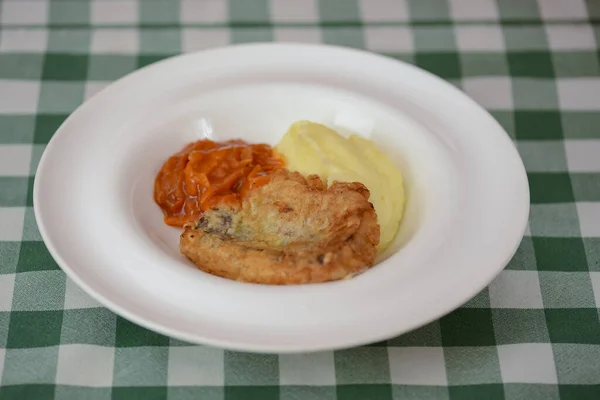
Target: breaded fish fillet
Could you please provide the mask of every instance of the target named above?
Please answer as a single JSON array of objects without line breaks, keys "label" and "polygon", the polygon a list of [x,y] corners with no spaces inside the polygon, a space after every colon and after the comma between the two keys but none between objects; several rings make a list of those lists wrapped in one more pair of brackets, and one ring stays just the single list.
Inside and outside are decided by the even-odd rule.
[{"label": "breaded fish fillet", "polygon": [[187,224],[181,237],[180,250],[201,269],[212,274],[240,281],[268,284],[294,284],[337,280],[357,274],[373,265],[380,234],[377,216],[369,200],[369,191],[360,183],[335,183],[328,189],[317,175],[306,178],[299,174],[282,170],[277,172],[269,183],[251,191],[240,206],[232,207],[223,206],[206,212],[196,223]]}]

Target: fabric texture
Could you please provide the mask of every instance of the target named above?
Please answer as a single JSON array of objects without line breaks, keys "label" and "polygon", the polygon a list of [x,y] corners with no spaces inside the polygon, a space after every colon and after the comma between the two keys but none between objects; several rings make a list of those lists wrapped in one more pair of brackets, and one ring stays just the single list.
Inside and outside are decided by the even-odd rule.
[{"label": "fabric texture", "polygon": [[[600,2],[595,0],[209,0],[0,0],[0,399],[321,399],[599,399],[600,393]],[[110,83],[136,69],[173,55],[229,44],[256,41],[287,41],[336,44],[369,50],[415,64],[458,86],[493,114],[514,141],[524,161],[531,190],[531,213],[527,233],[510,264],[487,289],[456,311],[411,333],[379,343],[348,350],[299,355],[257,355],[188,344],[140,328],[100,306],[66,278],[46,249],[37,228],[32,207],[32,185],[38,160],[56,129],[78,105]]]}]

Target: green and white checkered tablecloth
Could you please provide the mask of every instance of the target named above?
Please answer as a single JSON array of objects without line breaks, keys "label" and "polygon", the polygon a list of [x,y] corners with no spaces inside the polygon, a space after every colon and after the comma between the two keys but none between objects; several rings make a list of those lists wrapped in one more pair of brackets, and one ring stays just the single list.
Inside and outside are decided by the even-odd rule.
[{"label": "green and white checkered tablecloth", "polygon": [[[306,399],[600,399],[600,0],[313,0],[0,0],[0,399]],[[515,141],[526,165],[531,189],[531,213],[528,231],[511,263],[490,286],[462,308],[414,332],[373,345],[341,351],[299,355],[261,355],[232,352],[180,342],[136,326],[98,305],[66,278],[42,243],[32,211],[32,185],[37,162],[53,132],[80,103],[114,80],[138,68],[174,54],[233,43],[270,40],[330,43],[367,49],[416,64],[459,86],[492,113]]]}]

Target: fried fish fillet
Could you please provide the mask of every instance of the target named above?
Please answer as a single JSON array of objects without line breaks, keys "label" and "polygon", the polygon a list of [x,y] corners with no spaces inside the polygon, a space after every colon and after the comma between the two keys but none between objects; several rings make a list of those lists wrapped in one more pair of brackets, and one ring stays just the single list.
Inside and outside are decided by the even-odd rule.
[{"label": "fried fish fillet", "polygon": [[317,175],[305,178],[300,174],[282,170],[277,172],[269,183],[251,191],[239,206],[222,206],[204,213],[198,221],[185,225],[180,242],[180,251],[205,272],[239,281],[267,284],[293,284],[331,281],[353,276],[372,266],[375,260],[380,231],[376,213],[369,199],[369,191],[360,183],[344,183],[336,182],[328,188]]}]

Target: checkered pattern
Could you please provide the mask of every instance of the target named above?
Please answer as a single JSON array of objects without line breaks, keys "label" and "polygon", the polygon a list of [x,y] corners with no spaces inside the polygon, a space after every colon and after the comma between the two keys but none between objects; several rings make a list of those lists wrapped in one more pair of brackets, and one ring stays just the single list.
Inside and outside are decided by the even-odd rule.
[{"label": "checkered pattern", "polygon": [[[591,0],[57,0],[0,0],[0,399],[109,399],[151,398],[254,399],[600,399],[600,2]],[[184,343],[150,332],[114,315],[84,294],[61,272],[41,241],[32,210],[32,178],[42,151],[56,129],[79,104],[114,80],[138,68],[172,55],[233,43],[270,40],[337,44],[371,50],[418,65],[453,83],[488,109],[514,139],[528,171],[532,204],[529,229],[511,263],[489,287],[457,311],[411,333],[373,345],[341,351],[296,355],[261,355],[238,353]]]}]

